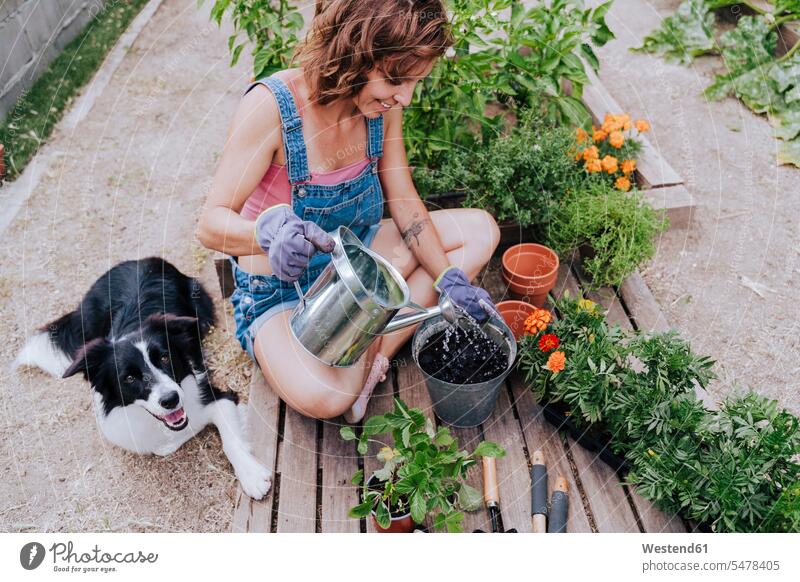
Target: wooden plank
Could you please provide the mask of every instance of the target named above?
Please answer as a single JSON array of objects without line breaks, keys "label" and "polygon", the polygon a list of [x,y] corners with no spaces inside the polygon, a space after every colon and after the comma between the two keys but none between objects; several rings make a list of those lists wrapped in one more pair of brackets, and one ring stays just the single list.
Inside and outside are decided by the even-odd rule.
[{"label": "wooden plank", "polygon": [[545,457],[548,474],[548,491],[552,494],[557,476],[562,475],[567,479],[569,487],[569,509],[567,525],[567,531],[571,533],[592,533],[590,519],[586,512],[581,499],[580,488],[573,472],[566,454],[561,436],[543,417],[541,407],[536,402],[527,386],[521,373],[515,372],[509,378],[524,437],[530,454],[537,450],[541,450]]},{"label": "wooden plank", "polygon": [[[266,382],[259,367],[255,364],[251,380],[247,410],[247,425],[248,439],[251,444],[253,454],[262,463],[276,472],[276,464],[280,400]],[[275,484],[273,479],[273,487],[265,498],[258,502],[247,496],[238,486],[235,503],[231,530],[236,533],[253,532],[270,532],[271,517]]]},{"label": "wooden plank", "polygon": [[638,271],[636,271],[623,282],[619,289],[620,294],[638,330],[647,331],[664,332],[670,329],[669,325],[658,303]]},{"label": "wooden plank", "polygon": [[[386,380],[380,383],[376,386],[368,403],[365,420],[372,416],[383,414],[392,410],[394,394],[393,386],[395,381],[396,368],[390,368],[386,375]],[[363,456],[364,476],[365,480],[369,479],[372,473],[383,466],[376,456],[381,447],[380,443],[370,442],[367,453]],[[376,532],[372,518],[366,518],[366,531],[371,534]]]},{"label": "wooden plank", "polygon": [[278,462],[281,484],[278,501],[278,514],[277,529],[278,533],[295,532],[315,532],[317,511],[316,506],[317,474],[317,420],[302,415],[287,406],[284,427],[284,436],[279,452]]},{"label": "wooden plank", "polygon": [[685,229],[690,227],[694,215],[695,201],[686,187],[682,185],[675,185],[663,187],[639,190],[649,204],[661,216],[665,215],[669,220],[669,229]]},{"label": "wooden plank", "polygon": [[[651,188],[683,184],[684,181],[643,134],[636,138],[643,144],[637,160],[637,169],[635,173],[638,183]],[[620,114],[623,110],[617,102],[605,88],[600,80],[590,67],[586,66],[585,69],[590,81],[584,86],[582,99],[596,122],[601,124],[607,113]]]},{"label": "wooden plank", "polygon": [[[471,451],[483,440],[480,427],[468,428],[449,427],[451,433],[458,441],[459,448],[464,450]],[[462,523],[465,532],[469,533],[477,529],[481,529],[487,532],[492,530],[488,514],[484,504],[479,510],[471,512],[464,512],[464,519]],[[477,464],[468,469],[466,483],[482,493],[483,493],[482,472],[480,458]]]},{"label": "wooden plank", "polygon": [[568,436],[567,441],[578,471],[578,477],[582,484],[590,510],[598,530],[602,533],[617,532],[640,532],[635,516],[616,473],[598,457],[584,449]]},{"label": "wooden plank", "polygon": [[398,364],[395,370],[399,398],[405,402],[410,408],[419,408],[427,417],[436,422],[432,401],[423,374],[414,361],[411,352],[411,341],[408,341],[398,353],[395,358]]},{"label": "wooden plank", "polygon": [[483,425],[485,439],[501,445],[506,451],[506,455],[496,461],[500,500],[499,503],[505,529],[515,528],[520,532],[531,532],[530,503],[530,475],[528,463],[523,449],[525,442],[518,422],[514,415],[505,385],[501,390],[493,414]]},{"label": "wooden plank", "polygon": [[584,297],[588,298],[601,306],[606,313],[606,320],[612,324],[617,324],[626,329],[633,329],[620,300],[613,289],[609,287],[601,287],[595,290],[588,290],[590,279],[583,269],[581,262],[577,262],[572,266],[577,280],[580,285],[584,290]]},{"label": "wooden plank", "polygon": [[323,420],[323,435],[320,461],[322,469],[322,486],[321,529],[322,533],[359,533],[360,527],[359,520],[347,516],[349,509],[359,503],[359,488],[351,484],[352,477],[357,470],[359,456],[356,450],[356,443],[344,441],[340,436],[341,419]]},{"label": "wooden plank", "polygon": [[231,296],[235,287],[235,283],[233,277],[232,268],[227,256],[218,253],[218,257],[214,259],[214,264],[217,275],[220,288],[221,296],[224,300]]}]

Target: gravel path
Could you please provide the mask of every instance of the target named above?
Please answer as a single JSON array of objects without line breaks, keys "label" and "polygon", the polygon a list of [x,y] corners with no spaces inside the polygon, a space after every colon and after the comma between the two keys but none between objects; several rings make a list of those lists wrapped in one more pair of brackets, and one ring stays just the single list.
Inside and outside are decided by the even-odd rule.
[{"label": "gravel path", "polygon": [[[246,63],[232,70],[228,65],[227,33],[208,21],[208,6],[198,11],[196,0],[166,0],[136,41],[88,117],[72,135],[57,134],[50,140],[59,157],[3,236],[0,287],[3,315],[0,325],[7,340],[0,349],[0,368],[7,371],[28,332],[75,306],[90,284],[118,261],[161,254],[186,273],[199,277],[217,300],[219,323],[207,346],[216,373],[212,378],[219,387],[247,393],[247,359],[232,338],[231,321],[220,296],[212,263],[213,256],[195,240],[194,229],[237,99],[250,74]],[[56,381],[37,370],[23,369],[16,374],[5,373],[0,379],[0,463],[1,479],[0,531],[228,531],[235,489],[232,469],[223,453],[217,431],[209,428],[169,458],[140,457],[113,447],[101,437],[92,413],[89,387],[80,377]]]},{"label": "gravel path", "polygon": [[[618,38],[599,50],[602,82],[624,109],[636,118],[645,116],[652,124],[651,141],[684,179],[696,202],[695,222],[691,230],[671,230],[659,238],[657,255],[642,272],[671,325],[680,330],[696,352],[716,358],[719,377],[710,388],[717,397],[750,387],[775,399],[800,416],[800,332],[798,274],[800,270],[800,198],[800,168],[775,165],[777,143],[765,118],[754,114],[734,99],[707,103],[701,92],[723,68],[719,57],[702,57],[691,67],[668,64],[660,58],[628,51],[678,6],[680,0],[615,0],[606,20]],[[750,280],[762,286],[762,297],[743,284]]]}]

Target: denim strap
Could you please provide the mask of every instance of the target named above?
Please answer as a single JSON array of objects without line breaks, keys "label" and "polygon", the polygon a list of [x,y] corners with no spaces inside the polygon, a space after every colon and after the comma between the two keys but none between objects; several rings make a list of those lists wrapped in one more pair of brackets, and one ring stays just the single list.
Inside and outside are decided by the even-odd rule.
[{"label": "denim strap", "polygon": [[302,120],[299,115],[293,95],[285,83],[276,77],[266,77],[256,81],[249,86],[247,91],[257,84],[261,84],[267,87],[274,95],[278,104],[280,113],[283,143],[285,152],[289,184],[308,182],[311,178],[308,168],[307,152],[302,130]]},{"label": "denim strap", "polygon": [[372,159],[381,158],[383,153],[382,147],[384,135],[383,124],[383,115],[379,115],[377,118],[367,118],[368,128],[367,156]]}]

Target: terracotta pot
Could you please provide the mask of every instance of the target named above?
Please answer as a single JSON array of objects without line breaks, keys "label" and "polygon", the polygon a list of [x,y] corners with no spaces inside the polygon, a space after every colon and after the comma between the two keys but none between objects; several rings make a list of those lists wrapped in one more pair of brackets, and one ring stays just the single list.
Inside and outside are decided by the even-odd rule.
[{"label": "terracotta pot", "polygon": [[378,533],[412,533],[415,528],[415,524],[410,514],[410,513],[400,517],[392,517],[391,522],[389,527],[385,529],[381,527],[378,523],[374,512],[372,512],[373,525]]},{"label": "terracotta pot", "polygon": [[507,300],[496,304],[496,307],[511,330],[516,340],[519,340],[524,333],[524,323],[534,308],[531,304],[523,301],[515,300]]},{"label": "terracotta pot", "polygon": [[555,284],[558,272],[559,262],[558,255],[546,246],[534,243],[524,243],[513,246],[504,252],[502,258],[502,270],[503,278],[512,296],[541,308],[544,306],[548,294]]}]

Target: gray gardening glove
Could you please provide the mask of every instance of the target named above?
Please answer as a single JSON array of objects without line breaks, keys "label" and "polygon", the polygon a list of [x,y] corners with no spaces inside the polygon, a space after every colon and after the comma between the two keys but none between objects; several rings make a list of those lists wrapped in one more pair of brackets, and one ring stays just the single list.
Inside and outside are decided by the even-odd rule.
[{"label": "gray gardening glove", "polygon": [[485,321],[491,316],[499,316],[487,291],[479,287],[471,285],[467,276],[461,269],[451,266],[441,273],[434,283],[434,288],[440,293],[446,293],[454,304],[459,306],[477,321],[481,323]]},{"label": "gray gardening glove", "polygon": [[274,275],[282,281],[293,282],[300,278],[316,250],[328,253],[334,249],[334,239],[314,222],[301,220],[287,204],[278,204],[261,213],[255,222],[255,236],[259,245],[268,256]]}]

